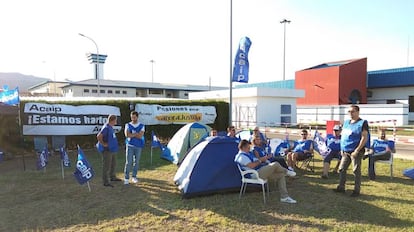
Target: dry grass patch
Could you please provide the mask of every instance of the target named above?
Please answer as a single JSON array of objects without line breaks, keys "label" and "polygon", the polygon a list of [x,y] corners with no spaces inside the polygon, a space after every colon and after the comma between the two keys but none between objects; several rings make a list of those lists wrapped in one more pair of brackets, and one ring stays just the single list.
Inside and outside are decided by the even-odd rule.
[{"label": "dry grass patch", "polygon": [[[103,187],[101,181],[101,168],[100,157],[93,151],[85,151],[87,157],[95,169],[96,175],[90,183],[92,191],[90,193],[86,185],[80,186],[71,175],[74,168],[65,169],[65,179],[62,179],[58,156],[52,157],[45,172],[35,170],[35,158],[26,158],[26,172],[22,168],[22,160],[18,158],[0,163],[0,231],[258,231],[414,231],[414,209],[413,180],[402,176],[402,170],[409,167],[414,167],[414,161],[395,159],[395,177],[390,179],[387,165],[378,165],[378,181],[368,181],[366,171],[368,162],[364,162],[363,172],[362,196],[358,198],[349,198],[350,190],[346,194],[336,194],[330,190],[337,185],[338,177],[331,174],[330,179],[324,180],[319,177],[322,164],[320,160],[315,161],[315,173],[300,171],[298,179],[288,179],[288,189],[291,196],[298,200],[297,205],[288,205],[279,202],[279,194],[274,185],[270,186],[272,191],[267,205],[263,205],[261,192],[249,192],[239,201],[238,192],[183,199],[172,180],[177,167],[163,159],[155,158],[150,166],[149,150],[145,150],[142,158],[138,185],[123,186],[122,182],[115,183],[115,188]],[[118,177],[122,178],[123,155],[118,156]],[[353,178],[350,174],[347,184],[348,190],[352,189]],[[76,154],[71,151],[70,156],[73,163]],[[157,152],[153,157],[160,157]]]}]

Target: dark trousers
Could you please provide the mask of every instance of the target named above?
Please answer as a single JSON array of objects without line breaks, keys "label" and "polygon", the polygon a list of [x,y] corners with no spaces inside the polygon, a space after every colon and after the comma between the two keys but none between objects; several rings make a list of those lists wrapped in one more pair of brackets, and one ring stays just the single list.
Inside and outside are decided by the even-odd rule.
[{"label": "dark trousers", "polygon": [[352,162],[353,168],[353,172],[355,180],[353,181],[355,182],[354,187],[354,192],[359,193],[360,193],[361,181],[361,163],[364,152],[364,150],[360,151],[356,157],[352,157],[349,153],[343,153],[342,156],[339,168],[339,184],[337,188],[345,190],[345,186],[346,180],[347,170]]},{"label": "dark trousers", "polygon": [[391,157],[391,152],[389,151],[385,151],[383,152],[372,154],[369,155],[369,161],[368,172],[370,180],[374,180],[376,179],[375,168],[375,161],[380,160],[389,160]]},{"label": "dark trousers", "polygon": [[110,180],[111,179],[117,177],[115,176],[116,158],[116,152],[104,151],[102,154],[102,159],[103,165],[102,176],[103,184],[109,184]]},{"label": "dark trousers", "polygon": [[287,169],[288,169],[288,166],[286,162],[284,157],[279,156],[278,158],[278,156],[273,158],[269,161],[273,162],[277,162],[283,167]]}]

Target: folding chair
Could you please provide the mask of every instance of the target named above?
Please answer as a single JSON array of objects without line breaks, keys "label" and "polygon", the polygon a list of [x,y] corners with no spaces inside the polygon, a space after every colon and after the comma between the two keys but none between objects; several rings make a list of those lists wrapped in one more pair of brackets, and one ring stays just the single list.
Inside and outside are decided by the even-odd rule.
[{"label": "folding chair", "polygon": [[263,196],[264,204],[266,203],[266,199],[265,188],[266,186],[266,191],[269,198],[269,188],[267,179],[263,179],[259,177],[259,175],[257,171],[252,169],[244,170],[243,171],[240,165],[241,164],[236,163],[241,175],[242,180],[241,178],[242,183],[239,196],[239,199],[241,199],[241,196],[244,194],[247,187],[247,184],[260,184],[262,187]]},{"label": "folding chair", "polygon": [[[308,170],[309,171],[314,172],[314,158],[316,150],[314,152],[310,154],[308,153],[305,158],[305,159],[298,161],[298,165],[300,169]],[[311,163],[312,161],[312,165],[311,167]]]}]

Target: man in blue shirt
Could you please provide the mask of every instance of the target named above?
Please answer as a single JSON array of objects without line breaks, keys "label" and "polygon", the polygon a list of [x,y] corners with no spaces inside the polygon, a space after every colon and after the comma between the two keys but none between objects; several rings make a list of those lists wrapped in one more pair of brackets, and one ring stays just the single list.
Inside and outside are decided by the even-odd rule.
[{"label": "man in blue shirt", "polygon": [[[323,172],[321,176],[321,178],[326,179],[328,178],[328,175],[330,167],[331,160],[335,158],[340,160],[341,159],[340,148],[341,132],[341,128],[339,125],[335,125],[333,129],[334,131],[334,135],[330,134],[328,134],[326,140],[326,144],[329,149],[329,153],[325,158],[324,156],[323,165]],[[339,161],[338,163],[334,170],[334,173],[336,173],[339,165]]]},{"label": "man in blue shirt", "polygon": [[306,159],[312,156],[313,152],[313,141],[307,138],[308,136],[308,131],[305,129],[301,129],[301,134],[302,138],[296,141],[295,141],[293,150],[287,154],[288,162],[288,169],[294,171],[294,167],[296,167],[297,161],[301,161]]},{"label": "man in blue shirt", "polygon": [[369,158],[368,172],[370,180],[374,180],[376,179],[375,168],[375,161],[380,160],[389,160],[391,157],[391,153],[395,153],[395,145],[394,141],[388,140],[386,138],[385,130],[381,130],[380,133],[380,139],[377,139],[373,140],[373,143],[370,150],[366,156],[364,156],[364,159]]},{"label": "man in blue shirt", "polygon": [[265,161],[271,156],[266,156],[258,158],[253,155],[250,151],[250,145],[248,140],[242,140],[239,144],[239,151],[236,155],[234,161],[238,163],[243,170],[252,169],[257,170],[259,177],[265,179],[272,178],[277,180],[280,193],[281,196],[280,201],[284,203],[288,203],[293,204],[297,202],[289,196],[287,191],[286,184],[285,176],[294,176],[297,174],[294,172],[286,169],[281,166],[278,162],[268,163]]},{"label": "man in blue shirt", "polygon": [[139,163],[142,150],[145,144],[144,138],[143,136],[145,131],[145,127],[143,123],[138,122],[138,114],[135,110],[130,113],[131,122],[125,124],[124,132],[126,139],[126,156],[124,172],[125,175],[124,184],[127,185],[129,184],[130,171],[133,167],[132,174],[132,183],[138,183],[137,174],[139,167]]},{"label": "man in blue shirt", "polygon": [[339,183],[336,189],[333,190],[336,192],[345,193],[346,173],[349,166],[352,161],[353,168],[353,172],[355,179],[354,189],[350,197],[356,197],[360,195],[361,179],[361,164],[362,158],[365,152],[365,147],[369,137],[368,130],[369,132],[368,122],[364,120],[359,117],[359,106],[355,105],[351,105],[348,110],[351,119],[344,122],[342,129],[341,139],[340,143],[341,149],[341,153],[342,157],[339,169]]},{"label": "man in blue shirt", "polygon": [[115,187],[109,181],[121,181],[121,179],[117,178],[115,175],[116,159],[116,155],[118,151],[118,143],[115,132],[113,128],[117,123],[117,119],[116,115],[109,115],[107,121],[101,129],[101,130],[97,135],[97,140],[105,149],[101,152],[103,165],[102,175],[103,181],[103,185],[106,187]]}]

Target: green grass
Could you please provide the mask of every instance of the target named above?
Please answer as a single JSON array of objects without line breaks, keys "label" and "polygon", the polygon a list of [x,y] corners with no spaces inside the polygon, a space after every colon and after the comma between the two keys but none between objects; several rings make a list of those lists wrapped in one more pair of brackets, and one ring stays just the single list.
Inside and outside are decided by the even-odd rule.
[{"label": "green grass", "polygon": [[[84,151],[97,173],[90,183],[91,193],[86,185],[79,185],[72,176],[73,167],[65,169],[65,179],[62,179],[58,156],[52,157],[45,171],[36,171],[34,157],[26,158],[26,171],[23,171],[22,159],[18,157],[0,163],[0,231],[260,231],[414,231],[414,199],[413,188],[414,180],[402,176],[402,170],[414,166],[414,161],[395,159],[394,179],[389,178],[389,169],[387,165],[381,164],[377,165],[377,181],[368,181],[366,169],[367,161],[363,161],[363,171],[362,196],[355,198],[348,197],[353,186],[353,176],[349,175],[346,195],[334,193],[331,189],[335,187],[338,181],[338,175],[332,175],[326,181],[320,178],[322,162],[318,158],[315,162],[315,173],[299,171],[297,179],[289,179],[287,184],[290,195],[299,202],[295,206],[278,202],[279,196],[276,186],[272,182],[270,197],[267,204],[263,204],[261,192],[255,191],[247,192],[240,201],[237,192],[184,199],[172,181],[177,166],[159,158],[159,153],[154,153],[153,165],[150,165],[149,150],[145,150],[141,159],[140,181],[138,185],[123,186],[122,182],[115,183],[115,188],[102,187],[101,178],[101,163],[99,155],[94,151]],[[122,178],[122,169],[125,157],[120,153],[117,167],[118,177]],[[75,161],[75,152],[70,152],[71,162]]]}]

